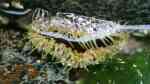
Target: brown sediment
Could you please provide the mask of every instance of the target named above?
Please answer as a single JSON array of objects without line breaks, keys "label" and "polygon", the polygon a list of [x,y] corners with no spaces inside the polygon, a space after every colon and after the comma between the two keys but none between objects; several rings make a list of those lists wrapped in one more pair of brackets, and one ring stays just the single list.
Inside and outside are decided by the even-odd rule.
[{"label": "brown sediment", "polygon": [[19,84],[20,81],[21,83],[21,77],[25,75],[24,74],[28,76],[30,80],[31,79],[35,78],[38,74],[38,70],[37,70],[33,67],[34,66],[29,64],[25,65],[21,64],[18,64],[14,65],[9,65],[11,66],[15,69],[6,71],[7,67],[3,66],[5,65],[0,65],[1,66],[0,71],[0,75],[1,73],[0,78],[0,84],[12,84],[16,82],[18,84]]}]

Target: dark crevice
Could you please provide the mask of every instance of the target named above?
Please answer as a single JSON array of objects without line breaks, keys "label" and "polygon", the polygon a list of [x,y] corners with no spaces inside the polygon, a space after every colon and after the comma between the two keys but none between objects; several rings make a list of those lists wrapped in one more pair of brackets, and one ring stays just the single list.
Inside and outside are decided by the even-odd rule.
[{"label": "dark crevice", "polygon": [[[93,40],[88,41],[85,43],[75,41],[77,42],[73,41],[75,42],[70,42],[72,41],[68,42],[67,40],[59,38],[60,39],[56,38],[58,39],[55,38],[56,42],[59,43],[64,43],[67,47],[71,47],[73,50],[77,50],[79,52],[84,52],[88,49],[100,47],[106,47],[112,45],[113,45],[113,41],[107,37],[108,38],[100,39],[95,39],[95,41],[97,45],[97,46],[94,45]],[[86,46],[82,47],[84,43],[84,45]]]}]

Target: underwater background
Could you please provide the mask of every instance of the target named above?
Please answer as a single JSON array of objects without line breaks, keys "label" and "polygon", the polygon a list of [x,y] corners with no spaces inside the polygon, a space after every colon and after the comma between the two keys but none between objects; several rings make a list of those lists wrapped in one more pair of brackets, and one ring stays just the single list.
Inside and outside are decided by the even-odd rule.
[{"label": "underwater background", "polygon": [[[121,24],[134,25],[143,25],[150,24],[150,0],[0,0],[0,75],[0,84],[150,84],[150,44],[149,46],[150,39],[150,35],[149,31],[140,31],[134,32],[128,35],[129,36],[124,47],[119,52],[115,53],[110,53],[114,56],[111,58],[109,58],[104,61],[97,64],[91,65],[87,65],[86,69],[78,67],[76,68],[72,67],[68,67],[66,63],[70,63],[70,61],[64,60],[66,61],[61,61],[56,58],[63,59],[60,57],[52,56],[51,54],[53,50],[48,50],[48,52],[43,53],[41,49],[36,49],[35,47],[41,47],[40,45],[36,45],[37,42],[48,42],[44,39],[32,39],[28,38],[37,35],[30,31],[32,22],[32,16],[33,12],[32,11],[22,14],[17,14],[18,11],[25,11],[29,9],[34,10],[37,8],[41,8],[47,10],[50,14],[50,16],[55,16],[57,12],[62,12],[73,13],[90,17],[96,17],[96,18],[118,22]],[[14,11],[12,14],[2,10],[4,9],[10,11]],[[46,46],[53,45],[49,42]],[[12,5],[9,6],[11,7],[7,7],[7,3]],[[71,51],[67,50],[64,52],[68,53]],[[34,41],[32,44],[32,40]]]}]

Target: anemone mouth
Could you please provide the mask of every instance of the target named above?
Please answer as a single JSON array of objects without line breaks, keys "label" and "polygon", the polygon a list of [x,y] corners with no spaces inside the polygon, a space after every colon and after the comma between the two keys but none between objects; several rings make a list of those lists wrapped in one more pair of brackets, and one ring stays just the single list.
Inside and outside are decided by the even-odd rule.
[{"label": "anemone mouth", "polygon": [[68,66],[74,68],[85,68],[89,65],[93,64],[97,64],[101,62],[103,62],[108,58],[112,58],[114,54],[116,54],[119,50],[122,45],[126,42],[128,35],[124,33],[122,33],[116,36],[112,36],[113,40],[114,38],[113,44],[110,44],[106,46],[102,45],[99,39],[95,39],[96,42],[97,40],[97,45],[99,45],[98,47],[92,48],[93,47],[88,48],[84,48],[81,46],[80,45],[78,41],[76,42],[72,42],[73,46],[68,43],[69,42],[64,39],[61,39],[49,37],[44,36],[36,32],[30,31],[29,30],[28,35],[29,40],[32,44],[33,48],[42,50],[44,54],[44,58],[46,56],[50,56],[47,54],[49,54],[53,57],[57,59],[57,61],[61,63],[66,66]]}]

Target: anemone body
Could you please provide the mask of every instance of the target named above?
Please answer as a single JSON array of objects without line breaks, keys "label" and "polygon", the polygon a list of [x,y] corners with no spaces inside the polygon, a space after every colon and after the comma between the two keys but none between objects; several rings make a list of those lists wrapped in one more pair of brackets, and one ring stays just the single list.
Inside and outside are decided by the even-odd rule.
[{"label": "anemone body", "polygon": [[112,45],[109,45],[104,47],[100,47],[87,49],[83,51],[79,50],[73,48],[73,45],[72,47],[60,42],[58,42],[53,38],[48,38],[39,34],[35,32],[30,32],[32,31],[28,32],[28,37],[32,43],[33,48],[39,49],[43,51],[44,55],[42,56],[52,56],[57,59],[57,62],[59,62],[63,64],[64,65],[75,68],[85,68],[89,65],[99,64],[100,63],[105,61],[105,60],[113,57],[113,55],[117,53],[126,41],[128,36],[126,36],[128,35],[123,33],[118,35],[116,36],[118,37],[114,37],[114,41]]}]

